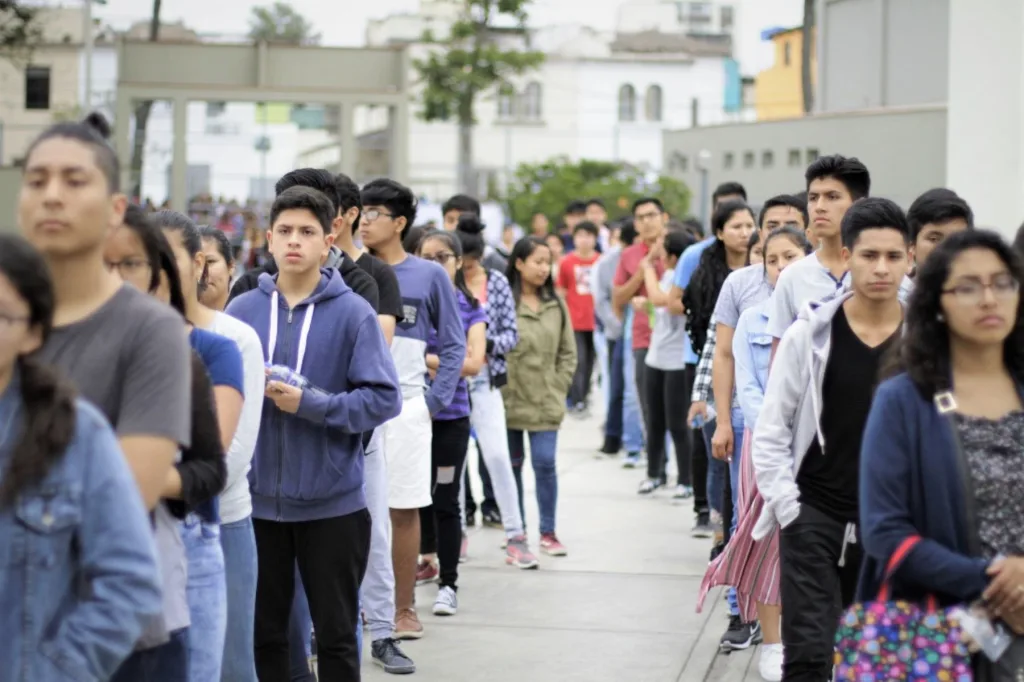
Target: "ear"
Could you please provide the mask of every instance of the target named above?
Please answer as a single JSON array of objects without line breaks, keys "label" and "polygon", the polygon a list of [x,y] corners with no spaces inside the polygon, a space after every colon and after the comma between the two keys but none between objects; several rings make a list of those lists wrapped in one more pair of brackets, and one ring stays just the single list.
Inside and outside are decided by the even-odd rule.
[{"label": "ear", "polygon": [[394,222],[397,227],[397,233],[400,237],[403,234],[408,224],[407,220],[404,216],[400,216],[395,218]]},{"label": "ear", "polygon": [[910,244],[908,248],[908,255],[909,261],[912,265],[916,265],[916,250],[914,244]]},{"label": "ear", "polygon": [[852,256],[852,252],[847,246],[843,246],[841,250],[841,255],[844,265],[848,266]]},{"label": "ear", "polygon": [[19,355],[28,355],[36,351],[42,346],[43,338],[41,325],[35,324],[28,330],[28,334],[24,339],[19,348]]},{"label": "ear", "polygon": [[332,246],[335,240],[335,235],[333,232],[325,235],[325,243],[328,249]]},{"label": "ear", "polygon": [[121,193],[116,193],[111,196],[111,202],[112,210],[110,223],[108,226],[108,233],[112,234],[112,232],[123,225],[124,218],[128,203],[127,196]]},{"label": "ear", "polygon": [[197,272],[203,273],[206,267],[206,254],[201,250],[196,253],[193,260],[194,267]]}]

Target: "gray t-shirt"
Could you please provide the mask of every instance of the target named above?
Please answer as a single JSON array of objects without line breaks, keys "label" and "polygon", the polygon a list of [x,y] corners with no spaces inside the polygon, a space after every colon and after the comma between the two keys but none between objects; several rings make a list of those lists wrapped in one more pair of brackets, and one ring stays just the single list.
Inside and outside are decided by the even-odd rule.
[{"label": "gray t-shirt", "polygon": [[764,265],[754,264],[737,270],[729,274],[724,282],[719,294],[713,314],[716,321],[734,329],[736,328],[740,315],[747,309],[764,301],[772,295],[772,289],[765,275]]},{"label": "gray t-shirt", "polygon": [[[650,344],[645,359],[645,364],[650,367],[666,371],[685,370],[685,344],[686,336],[685,327],[686,317],[672,314],[667,307],[656,307],[654,311],[654,324]],[[673,284],[674,270],[668,270],[663,275],[659,283],[662,292],[668,292]]]},{"label": "gray t-shirt", "polygon": [[[88,318],[53,330],[39,356],[42,361],[57,367],[73,381],[81,396],[99,408],[111,423],[118,436],[148,436],[168,438],[186,447],[189,443],[191,426],[190,409],[191,374],[190,351],[183,321],[172,309],[128,285],[124,285],[112,298]],[[190,622],[186,593],[186,557],[177,525],[162,503],[154,511],[154,526],[164,592],[164,615],[166,628],[172,631],[188,626]]]}]

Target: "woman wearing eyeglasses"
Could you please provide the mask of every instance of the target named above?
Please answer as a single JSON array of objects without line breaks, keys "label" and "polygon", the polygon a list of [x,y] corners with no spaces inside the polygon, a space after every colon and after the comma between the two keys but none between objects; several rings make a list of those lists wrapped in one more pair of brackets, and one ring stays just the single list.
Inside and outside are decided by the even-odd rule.
[{"label": "woman wearing eyeglasses", "polygon": [[[461,267],[462,249],[459,241],[451,232],[435,231],[426,234],[418,246],[418,257],[440,264],[448,274],[456,293],[460,316],[467,339],[466,357],[453,399],[449,405],[433,415],[432,464],[431,476],[432,506],[420,509],[421,539],[421,554],[424,561],[431,561],[435,554],[439,561],[440,587],[433,609],[435,615],[455,615],[458,607],[456,592],[462,531],[459,495],[470,435],[470,415],[469,392],[465,378],[477,375],[484,365],[486,352],[486,312],[467,287]],[[432,330],[427,345],[426,363],[431,376],[439,366],[437,334]]]},{"label": "woman wearing eyeglasses", "polygon": [[932,594],[942,606],[983,600],[991,618],[1005,621],[1018,635],[1024,635],[1024,426],[1024,319],[1021,314],[1020,282],[1024,276],[1022,260],[996,232],[970,231],[951,235],[938,245],[921,267],[906,312],[906,324],[897,364],[898,374],[878,387],[864,433],[860,466],[860,521],[866,558],[858,597],[875,600],[885,566],[895,554],[906,554],[895,569],[891,598],[923,603]]}]

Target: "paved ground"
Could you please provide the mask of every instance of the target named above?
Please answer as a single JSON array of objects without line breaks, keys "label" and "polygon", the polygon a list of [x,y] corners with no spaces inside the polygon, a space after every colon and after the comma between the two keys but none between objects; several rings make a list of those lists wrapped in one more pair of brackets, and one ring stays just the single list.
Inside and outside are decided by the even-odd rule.
[{"label": "paved ground", "polygon": [[[643,472],[623,470],[619,460],[596,454],[600,443],[599,419],[584,421],[567,420],[560,434],[558,532],[570,555],[560,559],[544,557],[539,571],[519,571],[504,565],[500,530],[471,528],[469,561],[460,568],[460,611],[456,617],[440,619],[429,614],[437,587],[419,587],[418,596],[426,637],[403,646],[419,667],[414,679],[423,682],[594,682],[686,682],[759,680],[754,652],[716,657],[717,642],[727,622],[721,593],[713,592],[702,614],[695,613],[695,600],[706,565],[710,540],[693,540],[688,533],[693,520],[692,503],[674,503],[667,492],[641,499],[635,492]],[[527,521],[531,539],[537,539],[537,512],[530,479],[527,497]],[[363,679],[376,682],[393,678],[372,664],[366,652]]]}]

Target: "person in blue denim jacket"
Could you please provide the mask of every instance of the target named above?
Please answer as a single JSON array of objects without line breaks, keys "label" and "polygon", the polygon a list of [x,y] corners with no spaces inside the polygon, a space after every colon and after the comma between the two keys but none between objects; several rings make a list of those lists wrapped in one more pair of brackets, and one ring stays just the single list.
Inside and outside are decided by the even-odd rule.
[{"label": "person in blue denim jacket", "polygon": [[142,500],[110,425],[96,408],[76,398],[70,385],[31,357],[49,335],[55,303],[52,284],[44,260],[22,238],[4,234],[0,238],[0,530],[0,629],[7,643],[0,651],[0,678],[6,682],[48,680],[108,680],[131,652],[148,620],[160,616],[162,605],[155,546]]}]

